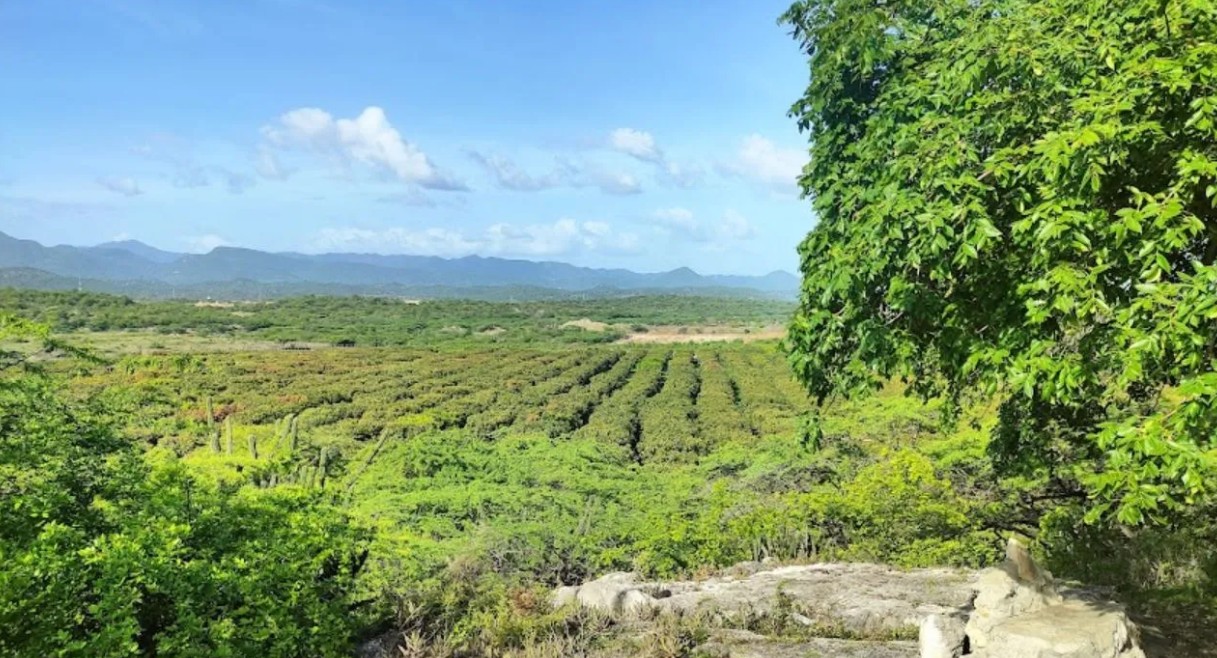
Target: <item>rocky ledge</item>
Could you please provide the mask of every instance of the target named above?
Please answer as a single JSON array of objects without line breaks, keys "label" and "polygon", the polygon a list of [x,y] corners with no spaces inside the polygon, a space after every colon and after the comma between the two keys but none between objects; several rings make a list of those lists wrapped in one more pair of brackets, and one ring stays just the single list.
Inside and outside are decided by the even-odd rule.
[{"label": "rocky ledge", "polygon": [[756,563],[740,565],[725,575],[698,581],[646,582],[626,573],[613,573],[579,586],[558,588],[554,593],[555,606],[584,606],[629,620],[642,627],[671,616],[702,616],[712,629],[695,654],[736,658],[793,658],[797,656],[904,658],[959,658],[1144,658],[1135,628],[1121,607],[1084,588],[1062,586],[1035,564],[1023,546],[1011,540],[1003,566],[979,571],[940,569],[901,570],[874,564],[819,564],[773,567]]}]

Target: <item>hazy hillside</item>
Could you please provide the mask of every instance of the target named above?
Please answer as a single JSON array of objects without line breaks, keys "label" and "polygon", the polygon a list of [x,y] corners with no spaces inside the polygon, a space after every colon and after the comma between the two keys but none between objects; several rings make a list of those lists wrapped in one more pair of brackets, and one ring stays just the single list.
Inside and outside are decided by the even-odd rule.
[{"label": "hazy hillside", "polygon": [[659,273],[641,273],[623,269],[586,268],[569,264],[471,256],[453,259],[426,256],[334,253],[327,254],[271,253],[237,247],[218,247],[205,254],[183,254],[164,251],[133,240],[106,243],[92,247],[46,246],[0,233],[0,279],[8,285],[44,289],[76,288],[160,297],[182,294],[193,296],[279,296],[309,293],[346,294],[417,294],[421,296],[467,296],[500,298],[517,294],[529,297],[554,295],[553,291],[601,295],[653,291],[699,294],[756,295],[793,298],[799,281],[791,273],[776,271],[764,276],[700,275],[687,267]]}]

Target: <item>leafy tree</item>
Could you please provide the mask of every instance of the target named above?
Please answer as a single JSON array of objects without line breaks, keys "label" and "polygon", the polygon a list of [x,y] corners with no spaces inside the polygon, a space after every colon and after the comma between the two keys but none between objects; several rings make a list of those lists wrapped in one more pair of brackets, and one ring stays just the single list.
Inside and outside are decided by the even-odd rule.
[{"label": "leafy tree", "polygon": [[114,415],[97,403],[72,401],[60,392],[60,383],[33,369],[37,355],[61,349],[44,327],[0,316],[0,336],[7,347],[0,353],[0,624],[0,656],[345,656],[359,617],[352,615],[356,578],[365,555],[362,534],[313,492],[293,487],[268,491],[215,484],[193,476],[170,454],[148,461],[117,430]]},{"label": "leafy tree", "polygon": [[992,448],[1000,466],[1051,475],[1058,495],[1090,498],[1090,519],[1111,515],[1121,523],[1167,522],[1192,505],[1211,504],[1217,473],[1217,371],[1217,41],[1217,6],[1207,0],[799,0],[782,16],[809,57],[810,83],[790,112],[811,138],[811,157],[800,181],[820,220],[800,246],[804,283],[788,346],[795,371],[817,398],[863,393],[892,377],[904,378],[923,396],[945,395],[956,407],[971,394],[995,395],[1003,402]]}]

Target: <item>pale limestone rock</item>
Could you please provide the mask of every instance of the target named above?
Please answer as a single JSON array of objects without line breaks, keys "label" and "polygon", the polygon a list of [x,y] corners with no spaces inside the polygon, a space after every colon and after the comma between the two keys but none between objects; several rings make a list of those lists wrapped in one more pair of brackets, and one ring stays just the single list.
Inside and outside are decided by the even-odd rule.
[{"label": "pale limestone rock", "polygon": [[1007,560],[1003,567],[982,571],[977,581],[977,595],[965,630],[972,653],[977,658],[1145,658],[1137,643],[1136,630],[1121,607],[1115,604],[1083,600],[1075,596],[1063,597],[1049,573],[1036,565],[1025,548],[1014,539],[1007,546]]},{"label": "pale limestone rock", "polygon": [[573,604],[577,602],[577,596],[580,586],[566,586],[556,588],[553,593],[552,600],[554,607],[562,607]]},{"label": "pale limestone rock", "polygon": [[653,597],[639,589],[632,574],[619,572],[609,574],[576,588],[560,588],[554,592],[554,605],[563,605],[559,601],[567,603],[575,602],[584,607],[620,615],[635,615],[651,607],[654,601]]},{"label": "pale limestone rock", "polygon": [[966,632],[974,649],[986,646],[990,630],[997,624],[1009,618],[1036,612],[1050,605],[1058,604],[1063,600],[1052,584],[1027,585],[1020,582],[1017,575],[1017,567],[1010,562],[1001,567],[983,570],[977,580],[974,608],[968,620]]},{"label": "pale limestone rock", "polygon": [[919,629],[919,640],[920,658],[958,658],[963,655],[965,644],[965,622],[957,615],[935,614],[928,615],[922,622]]},{"label": "pale limestone rock", "polygon": [[1118,605],[1069,600],[1061,604],[1045,607],[1035,612],[1003,620],[990,629],[986,646],[978,647],[975,653],[977,658],[1144,658],[1144,654],[1136,643],[1136,631],[1122,609]]}]

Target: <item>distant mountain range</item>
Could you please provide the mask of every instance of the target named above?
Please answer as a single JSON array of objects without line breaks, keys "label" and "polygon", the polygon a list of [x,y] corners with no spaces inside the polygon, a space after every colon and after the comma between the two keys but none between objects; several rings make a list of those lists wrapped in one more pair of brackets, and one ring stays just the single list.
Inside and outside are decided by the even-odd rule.
[{"label": "distant mountain range", "polygon": [[659,273],[641,273],[623,269],[586,268],[558,262],[521,260],[473,256],[451,259],[429,256],[334,253],[321,254],[273,253],[234,247],[218,247],[205,254],[187,254],[164,251],[134,240],[105,243],[91,247],[49,246],[0,233],[0,286],[46,289],[83,289],[148,297],[207,296],[230,298],[276,297],[297,294],[403,294],[424,297],[528,298],[585,295],[610,296],[648,292],[684,294],[721,294],[786,298],[795,296],[800,282],[795,275],[779,270],[763,276],[700,275],[687,267]]}]

